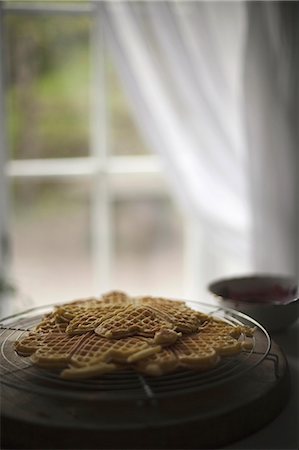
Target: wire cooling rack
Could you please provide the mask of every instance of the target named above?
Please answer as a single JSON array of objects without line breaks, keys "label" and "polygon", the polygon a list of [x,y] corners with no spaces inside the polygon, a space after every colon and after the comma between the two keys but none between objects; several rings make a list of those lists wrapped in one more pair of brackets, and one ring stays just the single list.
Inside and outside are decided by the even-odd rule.
[{"label": "wire cooling rack", "polygon": [[157,377],[148,377],[129,370],[105,375],[97,379],[76,381],[64,380],[59,377],[59,372],[40,368],[32,365],[29,358],[19,356],[14,349],[14,342],[23,337],[39,323],[43,316],[53,310],[53,305],[31,309],[21,313],[2,319],[0,325],[0,346],[1,358],[0,365],[1,383],[7,386],[33,393],[63,398],[118,400],[123,399],[155,401],[160,398],[177,396],[208,389],[214,386],[225,383],[243,375],[267,359],[271,358],[270,350],[271,342],[269,335],[265,329],[253,319],[241,313],[225,308],[209,304],[188,301],[187,304],[194,309],[223,320],[232,326],[245,325],[257,328],[253,337],[246,337],[242,335],[240,339],[250,341],[250,346],[239,354],[232,357],[223,357],[217,366],[205,372],[199,372],[183,370]]}]

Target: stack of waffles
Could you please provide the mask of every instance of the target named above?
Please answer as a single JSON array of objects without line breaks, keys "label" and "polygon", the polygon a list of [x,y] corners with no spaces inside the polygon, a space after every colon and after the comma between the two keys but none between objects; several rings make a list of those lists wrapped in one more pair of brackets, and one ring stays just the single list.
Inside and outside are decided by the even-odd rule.
[{"label": "stack of waffles", "polygon": [[253,335],[254,330],[244,326],[235,326],[192,309],[183,302],[148,296],[132,297],[123,292],[114,291],[97,298],[80,299],[57,307],[40,322],[32,332],[15,343],[16,352],[22,356],[30,356],[31,361],[40,367],[61,369],[61,377],[65,379],[86,379],[129,368],[147,375],[158,376],[181,369],[204,370],[210,369],[219,363],[222,357],[236,355],[249,345],[245,337]]}]

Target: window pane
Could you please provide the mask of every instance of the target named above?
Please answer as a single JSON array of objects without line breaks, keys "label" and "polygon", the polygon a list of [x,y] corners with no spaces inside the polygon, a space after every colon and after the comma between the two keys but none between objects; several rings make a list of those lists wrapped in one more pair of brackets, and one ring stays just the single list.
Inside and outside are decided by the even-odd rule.
[{"label": "window pane", "polygon": [[123,87],[120,82],[117,72],[111,61],[108,61],[107,66],[107,82],[108,86],[107,93],[108,115],[110,122],[110,142],[112,154],[119,155],[130,155],[147,154],[151,152],[144,141],[133,119],[131,106],[124,92]]},{"label": "window pane", "polygon": [[90,81],[89,40],[90,36],[91,20],[85,16],[76,17],[66,16],[28,15],[16,15],[9,13],[6,18],[7,39],[8,45],[7,51],[8,69],[8,89],[7,104],[11,158],[21,159],[82,156],[86,155],[89,151],[89,103]]},{"label": "window pane", "polygon": [[114,269],[113,278],[115,287],[126,290],[136,295],[143,294],[177,296],[183,295],[183,246],[182,241],[183,231],[182,220],[168,196],[160,193],[160,195],[141,197],[136,195],[126,199],[124,198],[114,202],[113,218],[115,230],[115,242]]},{"label": "window pane", "polygon": [[27,180],[23,182],[15,181],[13,187],[12,236],[13,252],[12,271],[19,294],[20,301],[18,308],[36,305],[47,304],[60,301],[65,301],[82,296],[87,296],[91,294],[92,278],[92,271],[90,253],[90,184],[82,181],[68,181],[64,183],[35,182]]}]

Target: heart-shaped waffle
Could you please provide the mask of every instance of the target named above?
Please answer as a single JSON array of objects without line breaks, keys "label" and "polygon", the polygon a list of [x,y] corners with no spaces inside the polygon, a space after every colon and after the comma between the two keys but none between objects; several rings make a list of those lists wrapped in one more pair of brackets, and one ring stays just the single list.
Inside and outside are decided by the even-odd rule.
[{"label": "heart-shaped waffle", "polygon": [[117,340],[113,340],[107,339],[92,333],[84,341],[73,353],[70,362],[70,367],[62,372],[62,377],[70,379],[86,378],[116,370],[120,363],[122,366],[133,363],[147,357],[160,351],[161,347],[153,344],[152,340],[140,337],[133,336],[124,338]]},{"label": "heart-shaped waffle", "polygon": [[65,333],[49,333],[41,337],[39,341],[39,345],[36,351],[31,357],[31,361],[40,366],[45,367],[53,368],[60,367],[65,367],[70,360],[72,355],[76,349],[88,335],[79,336],[81,335],[70,336]]},{"label": "heart-shaped waffle", "polygon": [[116,339],[135,335],[139,335],[149,337],[154,337],[155,334],[163,329],[173,329],[172,323],[165,320],[149,307],[143,306],[135,307],[137,306],[129,305],[125,309],[118,312],[102,322],[95,330],[95,333],[103,337]]},{"label": "heart-shaped waffle", "polygon": [[49,314],[36,326],[35,331],[39,333],[43,333],[45,334],[51,332],[62,333],[66,330],[67,324],[68,323],[59,320],[56,315],[56,312],[52,312],[54,313]]},{"label": "heart-shaped waffle", "polygon": [[[134,336],[118,339],[109,340],[93,333],[87,337],[82,344],[73,354],[69,362],[74,366],[78,367],[94,365],[100,361],[122,363],[126,363],[132,360],[132,355],[135,355],[134,361],[143,356],[144,357],[149,354],[148,351],[152,352],[160,351],[161,347],[154,345],[152,340],[150,339]],[[144,353],[145,349],[147,352]]]},{"label": "heart-shaped waffle", "polygon": [[112,306],[106,305],[108,306],[97,308],[89,308],[77,315],[72,319],[66,329],[67,334],[81,334],[90,331],[92,331],[96,328],[103,322],[116,315],[116,314],[126,310],[127,306],[123,306],[113,305]]},{"label": "heart-shaped waffle", "polygon": [[30,332],[29,334],[21,339],[16,341],[14,345],[16,352],[21,356],[28,356],[34,353],[38,348],[40,344],[41,340],[41,335],[35,332]]},{"label": "heart-shaped waffle", "polygon": [[108,305],[117,305],[124,306],[129,304],[133,304],[133,299],[129,295],[122,291],[113,290],[103,295],[101,299],[103,304]]},{"label": "heart-shaped waffle", "polygon": [[174,329],[179,332],[186,333],[192,333],[197,331],[205,321],[209,320],[208,316],[202,313],[200,313],[186,306],[185,302],[168,300],[158,297],[140,297],[138,301],[142,304],[144,304],[151,308],[159,315],[174,325]]},{"label": "heart-shaped waffle", "polygon": [[185,335],[174,345],[173,350],[178,359],[180,367],[199,370],[208,369],[215,366],[218,363],[219,359],[218,353],[216,351],[210,344],[200,337],[200,333],[196,333],[192,335]]},{"label": "heart-shaped waffle", "polygon": [[55,312],[55,316],[57,321],[69,323],[74,317],[79,316],[82,314],[84,314],[87,310],[92,309],[96,306],[85,307],[82,305],[78,305],[68,304],[70,305],[66,305],[58,307]]}]

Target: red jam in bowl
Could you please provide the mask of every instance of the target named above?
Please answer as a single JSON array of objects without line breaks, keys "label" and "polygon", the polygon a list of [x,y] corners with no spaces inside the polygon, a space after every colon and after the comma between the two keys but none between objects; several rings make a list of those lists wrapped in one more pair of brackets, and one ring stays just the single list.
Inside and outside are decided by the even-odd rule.
[{"label": "red jam in bowl", "polygon": [[237,303],[242,303],[277,304],[286,304],[291,302],[298,297],[298,283],[291,279],[267,276],[254,276],[252,277],[236,278],[220,280],[209,285],[210,292],[224,300],[230,300]]}]

